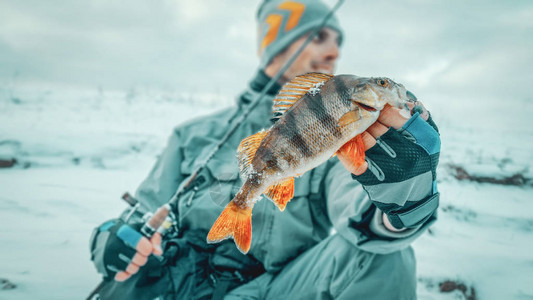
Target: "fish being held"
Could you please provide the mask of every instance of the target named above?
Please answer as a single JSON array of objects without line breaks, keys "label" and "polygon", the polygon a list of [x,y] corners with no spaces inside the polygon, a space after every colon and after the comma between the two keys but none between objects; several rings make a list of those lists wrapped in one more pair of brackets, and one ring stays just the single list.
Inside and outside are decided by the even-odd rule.
[{"label": "fish being held", "polygon": [[409,98],[404,87],[387,78],[365,78],[352,75],[341,75],[335,76],[318,73],[310,73],[297,77],[285,84],[274,100],[273,110],[277,121],[270,129],[261,131],[243,140],[238,147],[240,174],[244,184],[234,198],[225,208],[208,233],[207,242],[214,243],[233,237],[237,247],[243,253],[248,253],[251,243],[251,214],[254,203],[260,199],[263,193],[282,211],[293,196],[294,188],[294,178],[322,164],[341,150],[353,156],[351,160],[357,166],[364,164],[364,148],[360,134],[376,121],[385,104],[400,108],[404,107]]}]

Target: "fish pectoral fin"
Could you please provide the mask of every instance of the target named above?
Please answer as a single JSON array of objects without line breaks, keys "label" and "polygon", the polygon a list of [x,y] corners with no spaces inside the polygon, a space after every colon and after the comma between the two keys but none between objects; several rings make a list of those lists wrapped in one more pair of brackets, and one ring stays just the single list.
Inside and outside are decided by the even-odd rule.
[{"label": "fish pectoral fin", "polygon": [[252,164],[253,157],[254,158],[258,148],[262,141],[268,133],[268,131],[263,130],[242,140],[237,149],[240,173],[245,175],[245,178],[253,171]]},{"label": "fish pectoral fin", "polygon": [[251,244],[252,231],[251,218],[253,206],[246,208],[242,208],[236,205],[234,201],[231,201],[222,212],[211,228],[207,236],[207,243],[216,243],[232,237],[233,238],[238,249],[244,254],[245,254],[249,251]]},{"label": "fish pectoral fin", "polygon": [[358,110],[356,111],[350,111],[345,114],[339,119],[338,124],[339,127],[343,127],[357,121],[361,119],[361,117],[359,112]]},{"label": "fish pectoral fin", "polygon": [[359,134],[349,141],[342,146],[337,152],[342,154],[349,159],[352,164],[356,167],[361,166],[365,161],[365,150],[364,143],[362,138],[362,134]]},{"label": "fish pectoral fin", "polygon": [[278,209],[283,212],[288,202],[293,198],[294,194],[294,177],[289,177],[267,188],[267,189],[264,193],[278,208]]}]

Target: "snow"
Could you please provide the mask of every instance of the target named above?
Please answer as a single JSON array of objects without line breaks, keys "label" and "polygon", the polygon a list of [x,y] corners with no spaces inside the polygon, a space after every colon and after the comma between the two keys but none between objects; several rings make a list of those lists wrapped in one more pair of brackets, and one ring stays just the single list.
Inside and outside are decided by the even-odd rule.
[{"label": "snow", "polygon": [[[174,126],[189,119],[229,105],[233,99],[214,95],[184,95],[177,92],[138,90],[133,94],[129,91],[75,90],[44,91],[35,89],[10,91],[0,89],[0,159],[17,158],[16,167],[0,169],[0,277],[16,284],[16,289],[0,290],[0,299],[78,299],[86,296],[100,280],[89,259],[88,240],[93,228],[106,220],[117,216],[127,206],[119,197],[126,191],[133,192],[149,170]],[[439,169],[439,187],[441,198],[438,222],[414,244],[417,257],[419,299],[460,299],[464,297],[460,291],[439,293],[439,283],[449,279],[475,288],[478,299],[519,299],[533,297],[533,215],[532,186],[507,186],[456,180],[448,168],[453,163],[482,176],[505,176],[518,172],[531,179],[533,131],[530,126],[522,126],[533,112],[531,104],[512,115],[499,115],[499,122],[510,125],[501,127],[486,121],[487,115],[479,114],[465,118],[454,110],[446,109],[454,101],[423,103],[431,110],[440,129],[443,147]],[[498,105],[488,103],[481,110],[490,111]]]},{"label": "snow", "polygon": [[[64,2],[59,6],[35,0],[0,2],[0,160],[18,159],[16,167],[0,169],[0,299],[78,299],[84,297],[100,280],[89,261],[88,240],[92,228],[122,211],[126,204],[118,198],[126,191],[133,192],[148,172],[174,126],[186,120],[231,104],[233,97],[251,77],[257,65],[255,17],[258,1],[177,1],[155,1],[140,3],[128,1]],[[439,293],[439,283],[450,279],[474,287],[479,299],[533,299],[532,202],[533,131],[531,125],[533,109],[530,87],[533,39],[526,37],[531,35],[532,1],[471,1],[365,1],[345,1],[337,15],[345,32],[337,73],[364,76],[387,76],[406,86],[432,111],[442,136],[442,150],[439,168],[439,189],[442,197],[438,223],[414,244],[418,259],[419,299],[462,299],[461,292]],[[500,178],[520,174],[530,181],[524,186],[507,186],[456,180],[450,166],[461,167],[472,176]],[[17,285],[15,289],[3,290],[5,279]],[[338,1],[326,0],[332,6]]]},{"label": "snow", "polygon": [[320,93],[321,89],[321,88],[324,84],[324,82],[317,82],[319,83],[315,83],[308,91],[309,94],[313,96],[317,94],[318,93]]},{"label": "snow", "polygon": [[173,95],[161,94],[145,91],[129,99],[122,93],[101,94],[96,91],[66,92],[18,91],[20,101],[14,101],[0,91],[0,159],[17,158],[18,164],[13,168],[0,170],[0,279],[6,279],[18,286],[11,290],[0,290],[0,299],[79,299],[88,295],[100,279],[89,259],[88,242],[92,229],[107,219],[114,218],[127,206],[120,198],[125,191],[133,192],[147,174],[175,125],[196,116],[207,113],[230,103],[231,99],[222,99],[216,96],[200,95],[192,105]]}]

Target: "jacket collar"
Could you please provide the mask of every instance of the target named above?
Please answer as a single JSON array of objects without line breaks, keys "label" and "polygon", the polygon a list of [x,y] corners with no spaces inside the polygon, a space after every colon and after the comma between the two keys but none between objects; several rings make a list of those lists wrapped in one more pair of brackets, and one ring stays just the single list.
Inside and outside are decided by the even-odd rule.
[{"label": "jacket collar", "polygon": [[[261,92],[271,79],[263,70],[259,70],[256,75],[249,84],[250,88],[255,91],[259,93]],[[267,92],[267,95],[274,96],[278,93],[282,86],[278,83],[276,81]]]},{"label": "jacket collar", "polygon": [[[259,70],[250,82],[247,89],[240,98],[238,102],[239,106],[248,104],[252,103],[255,99],[261,92],[266,85],[267,85],[271,78],[266,75],[263,70]],[[280,84],[276,82],[270,87],[262,101],[266,99],[271,102],[272,98],[278,93],[281,88]]]},{"label": "jacket collar", "polygon": [[[281,84],[275,83],[273,85],[262,98],[259,103],[248,116],[249,121],[253,123],[261,124],[262,126],[271,125],[269,120],[272,113],[273,98],[281,88]],[[247,109],[248,106],[255,101],[260,94],[263,88],[267,85],[271,78],[266,75],[263,70],[259,70],[249,83],[248,88],[239,96],[238,101],[239,110],[241,113],[243,109]]]}]

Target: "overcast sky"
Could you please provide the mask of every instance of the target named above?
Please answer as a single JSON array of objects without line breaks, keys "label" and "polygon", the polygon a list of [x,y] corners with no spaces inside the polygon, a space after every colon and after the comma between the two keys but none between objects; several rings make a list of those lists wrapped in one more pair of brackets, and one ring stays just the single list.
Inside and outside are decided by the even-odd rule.
[{"label": "overcast sky", "polygon": [[[257,65],[255,11],[260,1],[244,0],[169,0],[151,1],[129,0],[53,1],[31,0],[0,0],[0,86],[31,86],[53,88],[58,85],[109,90],[146,86],[158,89],[175,89],[191,92],[219,93],[233,95],[239,93],[255,71]],[[442,0],[375,1],[346,0],[338,14],[346,34],[337,73],[350,73],[362,76],[387,76],[403,83],[416,94],[428,97],[444,96],[456,99],[496,99],[532,101],[531,88],[533,65],[533,1]]]}]

